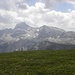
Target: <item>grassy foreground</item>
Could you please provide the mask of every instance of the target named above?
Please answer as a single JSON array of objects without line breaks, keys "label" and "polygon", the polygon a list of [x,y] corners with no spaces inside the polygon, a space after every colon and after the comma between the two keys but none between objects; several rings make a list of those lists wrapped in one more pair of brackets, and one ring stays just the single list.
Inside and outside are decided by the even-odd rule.
[{"label": "grassy foreground", "polygon": [[71,50],[67,51],[69,50],[64,51],[66,50],[58,51],[50,51],[46,50],[48,51],[33,51],[21,52],[5,53],[0,54],[0,75],[75,75],[75,51],[73,50]]}]

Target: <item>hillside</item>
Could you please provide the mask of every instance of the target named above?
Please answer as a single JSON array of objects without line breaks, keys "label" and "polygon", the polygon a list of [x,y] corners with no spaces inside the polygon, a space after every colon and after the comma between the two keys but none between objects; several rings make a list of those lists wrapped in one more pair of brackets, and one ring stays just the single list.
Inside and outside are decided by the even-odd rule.
[{"label": "hillside", "polygon": [[43,51],[32,51],[20,52],[4,53],[0,54],[0,75],[75,75],[75,50],[67,50],[69,51],[65,50],[61,50],[53,51],[45,50]]}]

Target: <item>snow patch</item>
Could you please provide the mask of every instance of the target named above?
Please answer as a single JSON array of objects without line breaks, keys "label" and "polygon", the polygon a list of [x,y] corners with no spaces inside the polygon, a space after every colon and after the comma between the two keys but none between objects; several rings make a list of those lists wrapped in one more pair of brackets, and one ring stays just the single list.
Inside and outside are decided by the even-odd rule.
[{"label": "snow patch", "polygon": [[28,33],[27,36],[30,36]]},{"label": "snow patch", "polygon": [[39,29],[36,30],[39,32]]}]

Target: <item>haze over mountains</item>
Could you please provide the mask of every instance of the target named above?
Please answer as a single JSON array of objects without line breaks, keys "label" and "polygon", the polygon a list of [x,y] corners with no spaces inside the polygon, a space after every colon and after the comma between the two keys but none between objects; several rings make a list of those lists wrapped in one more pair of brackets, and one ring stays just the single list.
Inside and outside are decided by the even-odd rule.
[{"label": "haze over mountains", "polygon": [[75,49],[75,32],[71,31],[68,31],[68,32],[62,29],[61,29],[54,27],[49,27],[45,25],[41,26],[42,27],[35,28],[31,27],[24,22],[20,22],[22,23],[17,24],[14,29],[8,29],[0,30],[0,52],[8,52],[17,51],[26,50],[24,51],[29,50],[61,50],[66,49],[64,50],[68,49],[67,50],[71,49]]}]

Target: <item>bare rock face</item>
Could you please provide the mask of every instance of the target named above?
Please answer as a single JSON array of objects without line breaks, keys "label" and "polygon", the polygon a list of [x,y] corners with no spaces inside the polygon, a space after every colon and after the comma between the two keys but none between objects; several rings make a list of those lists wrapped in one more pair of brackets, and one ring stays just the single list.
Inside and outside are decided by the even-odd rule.
[{"label": "bare rock face", "polygon": [[35,28],[31,27],[24,22],[20,22],[22,23],[17,24],[14,29],[8,29],[0,30],[0,52],[10,52],[14,51],[27,50],[55,50],[70,49],[75,49],[75,32],[71,31],[66,32],[65,30],[59,28],[53,27],[51,27],[44,25],[38,28]]},{"label": "bare rock face", "polygon": [[17,24],[14,29],[22,29],[23,31],[23,29],[27,30],[30,26],[25,23],[26,22],[22,22],[18,24]]}]

